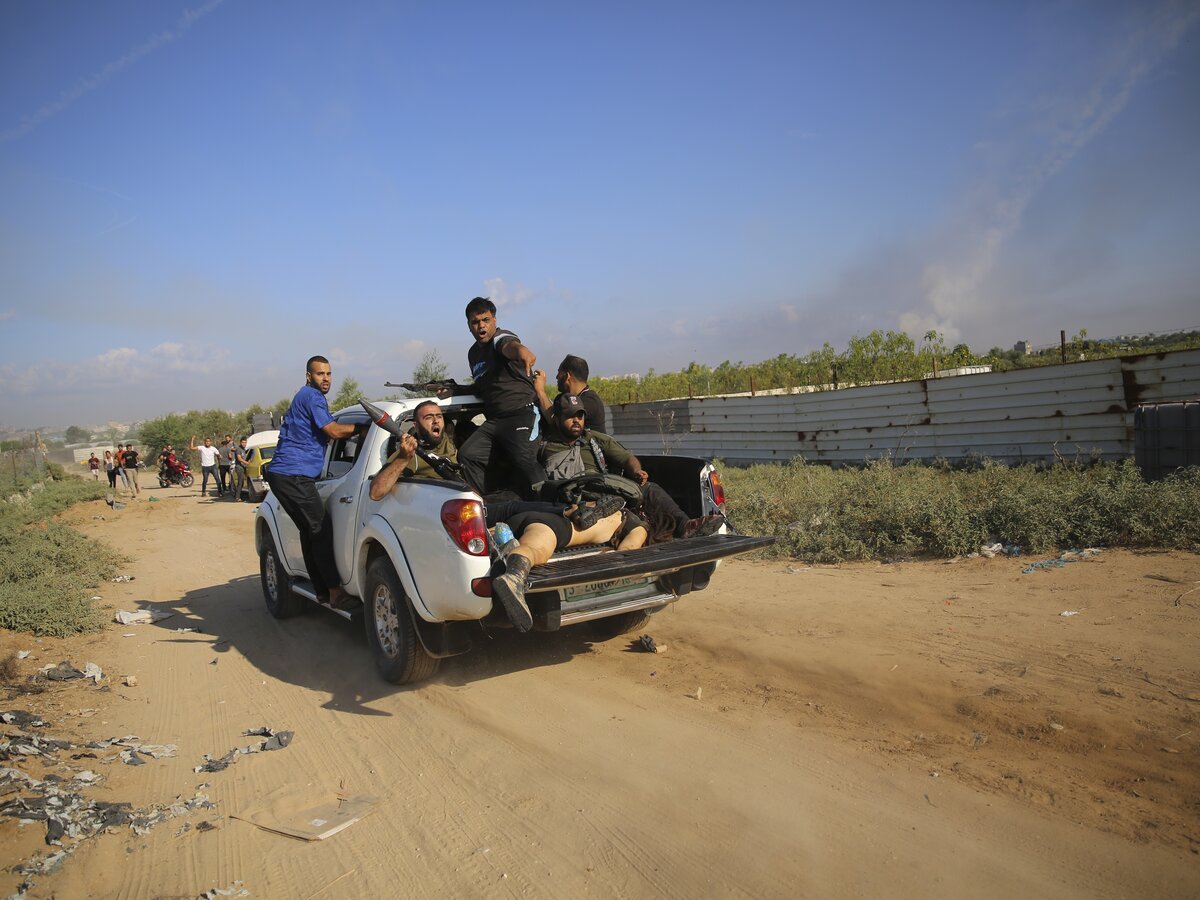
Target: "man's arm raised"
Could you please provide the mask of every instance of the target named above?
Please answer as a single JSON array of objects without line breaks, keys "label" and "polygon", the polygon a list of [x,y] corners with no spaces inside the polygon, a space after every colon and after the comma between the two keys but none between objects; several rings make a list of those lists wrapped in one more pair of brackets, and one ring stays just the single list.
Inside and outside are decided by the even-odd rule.
[{"label": "man's arm raised", "polygon": [[391,461],[373,478],[369,492],[371,499],[377,501],[383,499],[392,489],[407,465],[413,458],[417,447],[417,441],[412,435],[406,434],[399,439],[395,458]]}]

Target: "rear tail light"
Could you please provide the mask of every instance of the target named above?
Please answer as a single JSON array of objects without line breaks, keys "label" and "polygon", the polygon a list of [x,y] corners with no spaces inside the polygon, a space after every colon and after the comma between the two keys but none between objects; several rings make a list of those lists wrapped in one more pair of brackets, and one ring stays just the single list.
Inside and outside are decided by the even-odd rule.
[{"label": "rear tail light", "polygon": [[709,476],[712,498],[716,506],[721,510],[722,514],[725,512],[725,494],[722,482],[718,472],[714,469]]},{"label": "rear tail light", "polygon": [[486,556],[488,552],[487,530],[482,505],[479,501],[458,499],[445,502],[441,510],[441,519],[445,530],[458,547],[467,553],[476,556]]}]

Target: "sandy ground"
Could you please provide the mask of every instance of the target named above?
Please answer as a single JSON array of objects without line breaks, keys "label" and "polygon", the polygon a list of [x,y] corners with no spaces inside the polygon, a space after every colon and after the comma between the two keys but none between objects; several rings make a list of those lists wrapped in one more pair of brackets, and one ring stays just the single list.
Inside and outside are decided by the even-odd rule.
[{"label": "sandy ground", "polygon": [[[134,734],[146,742],[178,745],[178,755],[136,767],[84,758],[44,770],[33,760],[15,763],[39,776],[91,767],[105,777],[89,793],[140,808],[205,791],[217,805],[163,822],[143,837],[125,828],[86,841],[55,872],[36,878],[30,897],[194,897],[209,889],[236,887],[254,897],[422,896],[621,897],[1194,897],[1200,894],[1200,643],[1200,559],[1188,554],[1111,552],[1057,569],[1023,574],[1028,558],[829,567],[735,561],[721,567],[710,588],[652,619],[648,628],[665,652],[635,652],[628,637],[596,644],[579,628],[551,635],[492,634],[470,655],[447,661],[433,682],[399,689],[377,678],[361,629],[322,611],[280,623],[263,608],[251,533],[253,506],[201,499],[194,490],[147,488],[142,501],[116,513],[100,503],[75,508],[65,518],[130,557],[134,582],[101,586],[104,603],[126,610],[152,603],[176,614],[154,626],[110,626],[106,633],[64,641],[1,634],[0,651],[32,650],[19,674],[62,660],[99,663],[108,677],[99,686],[75,681],[36,695],[10,693],[2,708],[36,710],[52,722],[43,732],[78,742]],[[374,797],[372,813],[325,841],[304,843],[234,818],[255,812],[277,822],[340,797]],[[242,756],[221,773],[195,774],[193,766],[255,741],[242,731],[262,725],[296,732],[287,749]],[[9,866],[44,849],[45,826],[0,819],[0,847]],[[8,872],[0,890],[13,891],[21,876]]]}]

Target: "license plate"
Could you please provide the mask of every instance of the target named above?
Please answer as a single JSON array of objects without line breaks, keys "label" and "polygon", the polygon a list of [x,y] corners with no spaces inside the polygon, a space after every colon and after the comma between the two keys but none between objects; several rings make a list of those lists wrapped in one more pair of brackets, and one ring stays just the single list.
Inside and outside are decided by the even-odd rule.
[{"label": "license plate", "polygon": [[624,592],[632,587],[643,586],[648,583],[648,578],[634,576],[608,581],[602,581],[570,586],[563,589],[562,596],[564,601],[575,601]]}]

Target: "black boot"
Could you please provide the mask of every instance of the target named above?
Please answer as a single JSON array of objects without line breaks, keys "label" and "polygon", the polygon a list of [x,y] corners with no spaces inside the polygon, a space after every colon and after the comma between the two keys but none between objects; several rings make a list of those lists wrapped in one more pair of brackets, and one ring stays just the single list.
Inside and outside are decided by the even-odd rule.
[{"label": "black boot", "polygon": [[506,560],[506,573],[492,580],[493,589],[515,629],[520,632],[529,632],[532,627],[532,615],[525,601],[526,583],[531,567],[531,562],[527,557],[513,552]]}]

